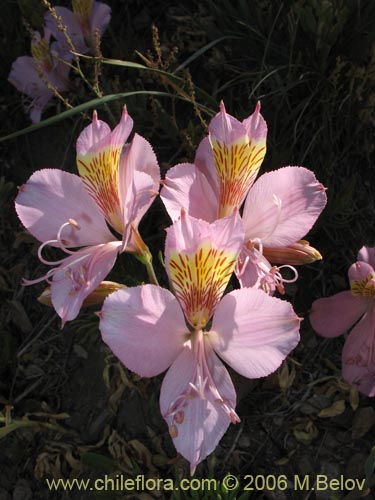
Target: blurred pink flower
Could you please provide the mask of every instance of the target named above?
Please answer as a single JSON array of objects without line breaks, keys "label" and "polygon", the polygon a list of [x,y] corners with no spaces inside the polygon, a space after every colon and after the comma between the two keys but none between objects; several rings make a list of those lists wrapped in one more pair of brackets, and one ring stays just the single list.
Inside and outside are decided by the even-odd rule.
[{"label": "blurred pink flower", "polygon": [[[19,218],[32,235],[42,242],[38,252],[41,262],[53,268],[44,276],[35,280],[25,280],[25,284],[32,284],[45,280],[51,284],[51,298],[53,305],[63,322],[74,319],[78,314],[84,300],[101,282],[112,268],[119,252],[137,252],[138,224],[157,194],[160,178],[158,163],[150,145],[145,139],[136,134],[130,143],[124,145],[132,129],[133,121],[124,108],[120,123],[113,130],[94,113],[93,122],[83,130],[77,141],[77,163],[80,176],[55,169],[46,169],[35,172],[21,188],[16,199],[16,208]],[[68,256],[54,262],[47,261],[41,254],[46,246],[58,247]],[[117,240],[107,224],[122,237],[122,241]],[[84,247],[72,252],[73,247]]]},{"label": "blurred pink flower", "polygon": [[[276,287],[283,294],[283,282],[287,282],[279,271],[284,267],[290,267],[295,275],[290,281],[295,281],[298,272],[289,264],[302,263],[314,255],[319,258],[320,254],[311,247],[296,251],[296,245],[312,227],[326,204],[325,188],[317,180],[312,172],[302,167],[286,167],[264,174],[254,183],[266,151],[267,126],[260,112],[260,104],[256,106],[254,113],[241,122],[227,113],[222,102],[220,111],[211,121],[209,127],[209,136],[200,143],[196,155],[194,164],[179,164],[169,170],[163,183],[161,197],[172,220],[176,220],[182,207],[195,217],[201,218],[210,222],[231,213],[240,208],[245,199],[242,217],[245,230],[245,240],[236,269],[236,274],[242,286],[261,288],[272,295]],[[286,265],[281,267],[272,266],[266,258],[267,253]]]},{"label": "blurred pink flower", "polygon": [[48,102],[53,97],[54,93],[53,88],[60,92],[65,91],[69,89],[70,83],[68,79],[70,68],[69,64],[72,58],[69,54],[62,53],[59,44],[55,42],[50,45],[50,31],[46,29],[44,38],[42,39],[39,33],[35,31],[31,45],[32,56],[21,56],[14,61],[8,79],[17,89],[29,98],[29,102],[26,106],[26,110],[30,112],[30,116],[33,123],[39,122],[41,118],[41,114]]},{"label": "blurred pink flower", "polygon": [[[72,0],[72,10],[65,7],[59,6],[54,8],[57,15],[61,20],[62,25],[66,27],[66,33],[73,43],[76,52],[83,54],[89,53],[94,53],[95,43],[95,33],[97,31],[100,39],[109,24],[111,17],[111,10],[110,6],[104,3],[93,0]],[[56,20],[48,11],[45,16],[45,23],[48,28],[64,50],[68,53],[71,51],[63,32],[59,30]]]},{"label": "blurred pink flower", "polygon": [[142,376],[155,376],[169,368],[161,387],[160,400],[161,412],[167,423],[176,449],[190,462],[191,472],[216,446],[230,424],[240,422],[235,410],[236,393],[227,370],[221,360],[246,377],[255,378],[266,376],[277,369],[283,360],[299,341],[299,321],[290,304],[254,289],[244,289],[233,291],[221,298],[234,269],[243,241],[242,221],[237,213],[211,223],[196,219],[183,212],[181,218],[167,229],[166,250],[166,267],[174,294],[165,289],[152,285],[123,289],[110,295],[105,301],[100,316],[100,329],[104,340],[126,367]]},{"label": "blurred pink flower", "polygon": [[350,383],[357,383],[361,392],[371,397],[375,396],[375,252],[375,248],[364,247],[358,252],[357,261],[350,267],[348,273],[351,290],[344,291],[327,298],[322,298],[314,301],[310,314],[310,322],[318,334],[329,338],[338,336],[353,328],[345,341],[342,356],[342,376]]}]

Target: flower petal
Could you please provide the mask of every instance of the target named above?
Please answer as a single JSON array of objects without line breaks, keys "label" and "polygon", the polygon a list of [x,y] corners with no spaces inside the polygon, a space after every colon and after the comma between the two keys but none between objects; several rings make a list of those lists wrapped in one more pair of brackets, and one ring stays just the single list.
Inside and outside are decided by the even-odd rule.
[{"label": "flower petal", "polygon": [[133,233],[133,229],[138,227],[138,225],[152,203],[157,193],[154,189],[154,183],[152,178],[147,174],[143,172],[135,171],[133,181],[127,196],[126,202],[123,209],[124,228],[122,242],[123,240],[123,250],[134,251],[132,247],[137,248],[137,246],[132,245],[130,240]]},{"label": "flower petal", "polygon": [[122,207],[119,192],[119,173],[120,157],[123,146],[133,127],[133,121],[124,108],[120,122],[112,132],[105,122],[99,120],[94,112],[92,124],[82,131],[77,141],[77,165],[79,173],[89,193],[97,203],[106,219],[120,234],[123,230],[122,217]]},{"label": "flower petal", "polygon": [[61,317],[63,324],[67,321],[73,320],[77,316],[85,298],[99,285],[111,270],[115,262],[121,243],[119,242],[111,242],[106,244],[89,247],[79,251],[65,259],[53,276],[53,280],[51,284],[51,299],[57,314]]},{"label": "flower petal", "polygon": [[242,221],[238,213],[231,217],[220,219],[211,224],[191,217],[187,213],[182,213],[180,220],[176,221],[167,231],[165,256],[167,271],[176,295],[180,302],[188,320],[194,328],[203,328],[210,318],[227,285],[235,266],[243,242]]},{"label": "flower petal", "polygon": [[33,123],[38,123],[41,118],[41,114],[48,102],[53,96],[53,91],[47,87],[40,77],[36,69],[34,58],[27,56],[21,56],[14,61],[12,65],[8,80],[11,84],[15,86],[18,90],[32,99],[31,103],[25,109],[30,111],[30,118]]},{"label": "flower petal", "polygon": [[163,202],[172,221],[176,221],[179,217],[181,213],[181,209],[185,209],[188,214],[196,218],[200,218],[211,223],[218,218],[218,200],[208,180],[194,164],[189,164],[185,163],[176,165],[167,172],[160,195]]},{"label": "flower petal", "polygon": [[[96,111],[93,115],[92,123],[83,129],[78,138],[76,144],[77,158],[80,158],[91,153],[97,153],[102,149],[111,145],[111,129],[107,123],[98,119]],[[77,167],[83,169],[83,173],[85,173],[85,165],[79,166]]]},{"label": "flower petal", "polygon": [[375,293],[375,273],[374,269],[371,265],[366,262],[361,261],[357,261],[349,268],[348,275],[350,281],[351,293],[356,296],[361,296],[365,298],[369,298],[374,297]]},{"label": "flower petal", "polygon": [[360,391],[368,396],[375,397],[375,307],[372,305],[351,332],[346,340],[342,354],[342,372],[344,379],[351,383],[358,383]]},{"label": "flower petal", "polygon": [[[68,35],[73,43],[77,53],[87,53],[88,49],[83,36],[82,30],[76,17],[72,11],[65,7],[57,6],[54,9],[57,15],[61,20],[62,25],[66,26]],[[63,32],[59,30],[58,25],[55,18],[47,11],[44,19],[47,29],[50,30],[65,52],[70,53],[70,48]]]},{"label": "flower petal", "polygon": [[157,375],[167,369],[177,357],[181,351],[188,332],[181,309],[176,299],[168,290],[152,285],[142,285],[137,287],[122,289],[110,295],[105,301],[100,314],[100,329],[104,341],[125,366],[139,375],[149,377]]},{"label": "flower petal", "polygon": [[348,274],[349,280],[352,284],[353,281],[363,281],[361,280],[367,281],[368,278],[370,274],[374,274],[374,269],[371,265],[366,262],[362,261],[358,261],[353,264],[349,267]]},{"label": "flower petal", "polygon": [[122,207],[123,229],[123,244],[124,248],[128,245],[132,230],[131,225],[137,227],[143,216],[151,205],[158,192],[160,181],[160,172],[157,160],[150,144],[142,137],[135,133],[133,140],[125,147],[120,160],[119,184],[120,202]]},{"label": "flower petal", "polygon": [[111,18],[111,9],[109,5],[102,2],[94,1],[92,6],[90,22],[91,28],[91,36],[94,42],[95,40],[95,32],[97,29],[100,37],[102,36],[107,27],[110,22]]},{"label": "flower petal", "polygon": [[218,175],[217,177],[215,162],[212,149],[209,138],[205,137],[200,143],[197,149],[195,157],[194,163],[199,171],[204,175],[211,187],[218,204],[219,200],[220,189]]},{"label": "flower petal", "polygon": [[242,288],[246,287],[251,288],[260,288],[271,296],[276,290],[275,278],[272,275],[272,266],[264,256],[255,247],[250,249],[243,245],[235,270],[236,275]]},{"label": "flower petal", "polygon": [[[258,102],[252,115],[245,119],[242,123],[245,127],[248,135],[252,144],[256,144],[259,149],[263,146],[265,149],[266,145],[267,131],[267,126],[266,122],[260,112],[261,107],[260,102]],[[265,156],[265,152],[262,151],[263,158]]]},{"label": "flower petal", "polygon": [[74,247],[108,242],[114,239],[107,227],[104,219],[95,203],[87,193],[81,179],[76,175],[56,169],[43,169],[34,173],[27,182],[21,187],[15,202],[16,211],[21,221],[34,237],[43,242],[56,239],[60,227],[71,219],[75,220],[80,228],[80,231],[72,226],[66,227],[63,231],[62,236],[67,247]]},{"label": "flower petal", "polygon": [[368,305],[368,300],[360,296],[353,296],[350,291],[344,291],[329,297],[319,299],[313,302],[310,314],[310,321],[313,328],[317,333],[325,337],[335,337],[341,335],[353,325],[364,313]]},{"label": "flower petal", "polygon": [[369,247],[363,246],[359,251],[358,253],[357,260],[366,262],[372,266],[375,270],[375,247]]},{"label": "flower petal", "polygon": [[[169,427],[170,433],[177,451],[190,462],[192,474],[200,462],[215,449],[218,443],[230,424],[230,420],[222,405],[218,402],[214,393],[206,392],[206,397],[202,398],[197,395],[188,397],[182,411],[174,414],[169,411],[176,401],[190,389],[189,383],[194,377],[194,372],[197,368],[195,359],[189,342],[168,371],[162,384],[160,395],[160,409]],[[212,351],[207,357],[210,371],[213,376],[213,380],[223,400],[228,401],[230,406],[234,408],[236,403],[236,394],[230,377],[225,367]]]},{"label": "flower petal", "polygon": [[[249,117],[243,124],[225,112],[224,103],[221,103],[220,111],[211,121],[209,128],[209,137],[212,148],[220,190],[220,216],[230,215],[235,208],[239,209],[256,177],[266,152],[266,129],[264,135],[264,120],[260,123],[259,104],[256,109],[253,117]],[[253,138],[248,132],[255,133]]]},{"label": "flower petal", "polygon": [[217,307],[208,337],[213,348],[221,358],[240,374],[250,378],[256,378],[268,375],[277,369],[291,350],[295,348],[299,341],[299,329],[300,321],[294,312],[292,307],[288,302],[269,296],[260,290],[243,288],[225,295]]},{"label": "flower petal", "polygon": [[282,247],[290,245],[303,238],[313,225],[326,204],[326,196],[324,188],[316,179],[314,173],[303,167],[285,167],[278,170],[264,174],[256,182],[251,189],[244,206],[243,216],[246,238],[251,240],[260,239],[265,247]]}]

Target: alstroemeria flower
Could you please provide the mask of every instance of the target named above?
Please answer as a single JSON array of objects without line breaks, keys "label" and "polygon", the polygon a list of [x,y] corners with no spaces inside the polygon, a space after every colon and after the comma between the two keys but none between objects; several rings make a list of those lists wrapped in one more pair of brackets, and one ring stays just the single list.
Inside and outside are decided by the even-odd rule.
[{"label": "alstroemeria flower", "polygon": [[[55,169],[46,169],[35,172],[21,188],[16,200],[16,208],[19,218],[32,235],[42,242],[38,254],[41,262],[53,267],[45,276],[35,280],[25,280],[25,284],[32,284],[45,280],[51,285],[51,300],[63,323],[76,317],[84,301],[99,285],[112,268],[119,252],[137,252],[138,247],[135,241],[138,237],[137,226],[156,195],[160,181],[158,164],[150,144],[136,133],[130,144],[124,144],[132,129],[133,121],[124,108],[120,122],[113,130],[94,113],[93,122],[83,130],[77,141],[77,163],[80,176]],[[47,261],[41,253],[46,246],[58,247],[68,256],[54,262]],[[117,240],[109,226],[122,237],[122,241]],[[70,250],[78,247],[84,247],[78,250]]]},{"label": "alstroemeria flower", "polygon": [[[25,105],[26,111],[30,111],[30,117],[33,123],[39,122],[43,111],[48,102],[53,97],[54,93],[53,88],[60,92],[68,90],[70,85],[68,78],[70,68],[69,63],[73,57],[68,54],[61,52],[61,47],[55,42],[50,45],[50,34],[49,30],[45,30],[45,35],[43,40],[38,32],[34,32],[31,47],[32,56],[22,56],[17,58],[12,65],[8,80],[11,83],[21,92],[27,96],[31,100]],[[52,89],[47,85],[51,85]]]},{"label": "alstroemeria flower", "polygon": [[[271,265],[265,255],[272,253],[278,264],[283,257],[287,257],[285,249],[295,246],[311,228],[326,204],[325,188],[317,181],[313,173],[305,168],[288,166],[263,175],[254,183],[266,150],[267,125],[261,115],[259,103],[252,115],[240,122],[226,112],[223,103],[219,112],[211,121],[209,127],[209,137],[204,139],[198,147],[194,164],[179,164],[169,170],[163,183],[161,197],[172,220],[176,220],[182,207],[192,215],[210,222],[239,209],[245,199],[242,217],[245,229],[245,243],[242,249],[236,271],[237,276],[242,286],[261,288],[272,294],[277,287],[283,293],[283,281],[287,282],[280,273],[282,267],[290,267],[291,262],[304,263],[306,257],[305,252],[293,252],[293,259],[282,261],[286,266],[276,267]],[[295,277],[291,281],[296,279],[297,271],[292,267]],[[309,252],[311,258],[315,249]]]},{"label": "alstroemeria flower", "polygon": [[[62,25],[66,27],[66,34],[71,40],[77,53],[85,54],[89,52],[94,53],[95,43],[95,31],[101,37],[109,24],[111,17],[111,10],[110,6],[104,3],[93,0],[72,0],[72,10],[61,6],[54,7],[55,12],[61,21]],[[45,15],[45,21],[46,25],[56,39],[66,52],[70,53],[70,48],[63,32],[59,30],[56,20],[49,11]]]},{"label": "alstroemeria flower", "polygon": [[216,446],[231,422],[240,422],[235,410],[236,394],[231,379],[222,360],[239,373],[250,378],[263,377],[276,370],[291,350],[297,345],[299,338],[299,321],[290,304],[277,298],[270,297],[259,290],[245,288],[228,293],[221,299],[234,268],[243,243],[243,229],[241,219],[237,213],[210,223],[182,213],[181,218],[167,229],[166,250],[166,267],[175,296],[166,289],[152,285],[146,285],[119,290],[105,300],[100,316],[100,329],[104,340],[126,367],[142,376],[155,376],[169,368],[161,387],[160,408],[176,448],[190,463],[192,474],[196,467]]},{"label": "alstroemeria flower", "polygon": [[361,392],[371,397],[375,396],[375,249],[363,246],[357,256],[358,261],[349,268],[348,274],[351,290],[344,291],[327,298],[322,298],[314,301],[310,314],[310,321],[315,331],[322,336],[331,338],[341,335],[351,328],[352,329],[345,342],[342,354],[342,376],[350,383],[357,383]]}]

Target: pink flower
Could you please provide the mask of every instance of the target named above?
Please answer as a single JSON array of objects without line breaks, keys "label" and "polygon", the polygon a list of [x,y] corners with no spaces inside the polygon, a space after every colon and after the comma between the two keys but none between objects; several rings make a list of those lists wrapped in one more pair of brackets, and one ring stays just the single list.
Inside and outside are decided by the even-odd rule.
[{"label": "pink flower", "polygon": [[166,250],[166,267],[174,294],[165,289],[152,285],[123,289],[110,295],[105,301],[100,316],[100,329],[104,340],[126,367],[142,376],[155,376],[169,368],[161,387],[160,407],[176,449],[190,462],[192,474],[196,467],[216,446],[230,424],[240,422],[235,410],[236,394],[231,379],[222,360],[244,376],[251,378],[263,377],[277,369],[290,351],[297,345],[299,338],[299,321],[290,304],[254,289],[244,289],[233,291],[221,298],[233,271],[243,242],[242,220],[237,213],[210,223],[192,217],[183,212],[180,219],[167,229]]},{"label": "pink flower", "polygon": [[[95,31],[101,37],[109,24],[111,17],[111,9],[109,5],[101,2],[90,0],[72,0],[72,11],[65,7],[58,6],[54,8],[56,13],[61,19],[62,25],[66,27],[66,33],[69,37],[78,53],[85,54],[89,52],[94,53],[95,43]],[[45,14],[45,21],[46,25],[56,39],[66,52],[70,53],[70,48],[63,32],[59,30],[58,25],[55,18],[51,16],[50,11]]]},{"label": "pink flower", "polygon": [[313,303],[310,315],[310,321],[315,331],[325,337],[335,337],[345,333],[348,329],[353,328],[345,341],[342,356],[342,376],[350,383],[357,383],[361,392],[371,397],[375,396],[375,253],[375,248],[363,246],[357,255],[358,261],[351,266],[348,273],[351,290],[341,292],[330,297],[318,299]]},{"label": "pink flower", "polygon": [[[190,215],[209,221],[228,215],[240,208],[244,200],[243,217],[245,232],[245,240],[236,269],[236,274],[242,286],[261,288],[272,294],[277,287],[283,293],[283,282],[289,281],[282,277],[280,270],[292,263],[303,263],[306,259],[306,249],[298,252],[295,246],[311,228],[326,204],[325,188],[317,181],[313,173],[305,168],[288,166],[263,175],[254,183],[266,151],[267,126],[260,112],[260,104],[256,106],[255,112],[242,122],[227,114],[222,103],[220,112],[213,118],[209,126],[209,136],[202,141],[198,148],[194,164],[179,164],[168,171],[161,192],[161,197],[172,220],[176,220],[182,206]],[[283,262],[286,266],[277,267],[271,266],[266,257],[267,252],[273,256],[279,264],[281,259],[286,258]],[[285,250],[291,247],[293,254],[289,262]],[[309,256],[320,254],[309,247]],[[292,267],[295,277],[291,281],[296,279],[297,271]]]},{"label": "pink flower", "polygon": [[[53,268],[44,276],[35,280],[25,280],[25,284],[32,284],[45,280],[51,284],[51,300],[63,322],[76,318],[84,300],[101,282],[112,268],[119,252],[137,252],[139,248],[137,226],[156,195],[160,180],[158,163],[150,145],[144,138],[136,134],[129,144],[124,145],[132,129],[133,121],[124,108],[120,123],[111,131],[109,126],[94,114],[92,123],[82,131],[77,141],[77,163],[80,176],[55,169],[46,169],[35,172],[21,188],[16,200],[16,210],[24,226],[42,243],[38,253],[41,262]],[[58,247],[68,256],[54,262],[47,261],[41,254],[46,246]],[[122,236],[122,241],[117,240],[106,224]],[[79,250],[70,250],[77,247],[84,247]]]},{"label": "pink flower", "polygon": [[41,118],[41,114],[47,104],[54,94],[53,88],[60,92],[68,90],[70,85],[68,78],[70,68],[69,63],[73,57],[68,54],[63,54],[60,49],[60,46],[55,42],[49,45],[50,33],[47,29],[43,40],[39,33],[35,31],[31,46],[32,56],[22,56],[16,59],[12,66],[8,79],[18,90],[26,95],[30,100],[25,110],[30,110],[30,116],[33,123],[39,122]]}]

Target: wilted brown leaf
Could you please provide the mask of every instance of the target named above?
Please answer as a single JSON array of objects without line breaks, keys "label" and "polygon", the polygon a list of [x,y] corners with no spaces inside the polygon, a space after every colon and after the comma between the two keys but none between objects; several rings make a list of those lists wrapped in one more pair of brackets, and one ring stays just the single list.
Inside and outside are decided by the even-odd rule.
[{"label": "wilted brown leaf", "polygon": [[342,414],[345,410],[345,401],[343,400],[337,400],[329,407],[321,410],[318,414],[319,417],[324,418],[328,418],[337,416]]}]

